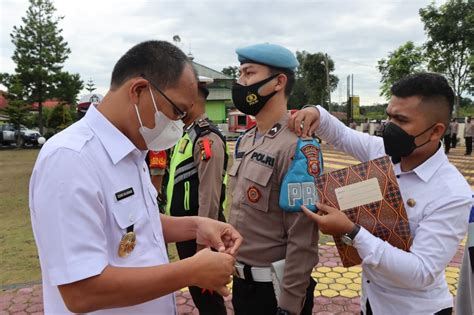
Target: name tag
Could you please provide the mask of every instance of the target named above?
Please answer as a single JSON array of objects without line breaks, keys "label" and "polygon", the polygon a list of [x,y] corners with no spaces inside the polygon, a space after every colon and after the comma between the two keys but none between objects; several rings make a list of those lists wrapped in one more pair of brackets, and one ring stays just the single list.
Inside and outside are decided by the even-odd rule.
[{"label": "name tag", "polygon": [[275,163],[275,158],[272,156],[266,153],[260,152],[253,152],[251,156],[251,160],[255,161],[266,166],[273,168],[273,167]]},{"label": "name tag", "polygon": [[120,191],[116,193],[115,194],[117,201],[119,201],[123,199],[127,198],[133,195],[134,195],[134,191],[132,187],[131,187],[124,190]]}]

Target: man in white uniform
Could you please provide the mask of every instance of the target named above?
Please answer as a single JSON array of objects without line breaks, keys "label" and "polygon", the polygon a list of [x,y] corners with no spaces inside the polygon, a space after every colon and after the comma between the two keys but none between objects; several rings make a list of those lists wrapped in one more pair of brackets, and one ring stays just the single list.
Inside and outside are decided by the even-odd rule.
[{"label": "man in white uniform", "polygon": [[[40,153],[34,168],[30,183],[30,204],[32,224],[41,263],[45,314],[55,314],[96,312],[102,314],[176,314],[176,309],[173,292],[187,286],[194,285],[228,295],[227,284],[233,271],[234,255],[241,242],[241,237],[230,225],[201,217],[173,218],[159,214],[156,202],[156,191],[151,182],[145,160],[147,150],[164,150],[174,145],[182,135],[182,120],[197,96],[196,76],[188,58],[176,47],[166,42],[148,41],[134,46],[118,61],[113,70],[110,90],[98,107],[91,106],[84,118],[47,141]],[[215,248],[218,252],[206,249],[189,258],[173,263],[169,263],[165,247],[166,242],[183,241],[196,238],[198,243]]]},{"label": "man in white uniform", "polygon": [[361,306],[364,314],[432,314],[443,315],[452,313],[453,301],[443,272],[456,252],[459,244],[465,235],[472,201],[470,188],[463,176],[448,160],[440,141],[450,121],[454,100],[454,93],[443,76],[431,73],[419,73],[400,80],[391,87],[392,97],[387,109],[388,121],[381,137],[375,137],[352,130],[344,125],[320,106],[303,109],[290,124],[299,131],[302,121],[304,126],[303,134],[314,129],[317,135],[332,144],[339,150],[349,153],[361,161],[366,161],[386,155],[391,156],[408,217],[413,240],[409,253],[405,252],[376,237],[363,228],[351,222],[343,212],[325,205],[318,204],[319,213],[305,212],[317,223],[323,233],[334,235],[345,235],[345,239],[354,246],[362,260],[362,289]]}]

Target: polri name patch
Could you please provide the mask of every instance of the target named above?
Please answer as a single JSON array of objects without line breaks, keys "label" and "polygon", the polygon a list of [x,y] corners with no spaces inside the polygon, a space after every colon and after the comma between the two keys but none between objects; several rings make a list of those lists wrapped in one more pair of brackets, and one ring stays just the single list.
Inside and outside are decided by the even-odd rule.
[{"label": "polri name patch", "polygon": [[134,191],[132,187],[131,187],[124,190],[120,191],[116,193],[115,194],[117,201],[119,201],[126,198],[131,196],[134,195]]}]

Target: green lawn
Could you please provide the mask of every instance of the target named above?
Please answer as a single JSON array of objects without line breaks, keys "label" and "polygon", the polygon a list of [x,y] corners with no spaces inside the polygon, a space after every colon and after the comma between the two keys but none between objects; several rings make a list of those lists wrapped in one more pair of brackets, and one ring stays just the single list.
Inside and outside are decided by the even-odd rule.
[{"label": "green lawn", "polygon": [[[28,283],[33,282],[40,282],[41,276],[37,252],[31,229],[28,201],[28,186],[33,166],[39,150],[31,149],[25,149],[21,150],[0,150],[0,265],[2,269],[0,273],[0,288],[7,285]],[[175,261],[178,257],[174,244],[170,244],[169,248],[169,256],[171,261]],[[321,235],[320,243],[325,243],[333,239],[326,236]],[[224,214],[228,217],[228,206]],[[230,202],[230,195],[227,201]]]},{"label": "green lawn", "polygon": [[31,229],[28,205],[28,184],[34,162],[39,151],[23,149],[25,150],[0,150],[0,157],[0,265],[3,269],[0,273],[0,286],[11,284],[22,283],[34,281],[40,281],[41,278],[36,248]]},{"label": "green lawn", "polygon": [[[26,150],[0,150],[0,265],[2,269],[0,273],[0,287],[13,284],[18,284],[34,282],[40,282],[41,278],[41,274],[36,247],[31,228],[28,201],[28,191],[29,179],[39,150]],[[174,244],[170,244],[169,249],[169,256],[172,261],[178,258]]]}]

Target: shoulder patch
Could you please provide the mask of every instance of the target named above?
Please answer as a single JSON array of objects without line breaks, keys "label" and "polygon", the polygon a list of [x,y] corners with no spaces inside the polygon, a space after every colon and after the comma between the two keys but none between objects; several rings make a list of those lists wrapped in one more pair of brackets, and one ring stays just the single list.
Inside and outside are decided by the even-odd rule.
[{"label": "shoulder patch", "polygon": [[309,174],[315,178],[319,176],[320,174],[321,169],[319,156],[320,152],[319,148],[312,144],[307,144],[301,148],[301,151],[306,158],[307,160],[307,170]]},{"label": "shoulder patch", "polygon": [[205,137],[197,141],[197,143],[200,149],[201,159],[201,160],[206,161],[212,158],[212,151],[211,147],[213,143],[213,140],[212,140],[207,137]]},{"label": "shoulder patch", "polygon": [[197,125],[202,128],[208,127],[210,126],[209,122],[205,119],[201,119],[197,121]]}]

